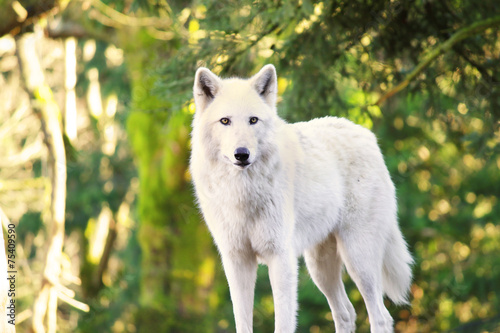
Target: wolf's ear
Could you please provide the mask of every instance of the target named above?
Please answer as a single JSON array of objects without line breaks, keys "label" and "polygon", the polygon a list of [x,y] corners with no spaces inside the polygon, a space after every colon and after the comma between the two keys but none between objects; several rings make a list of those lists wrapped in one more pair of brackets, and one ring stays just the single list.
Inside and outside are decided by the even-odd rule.
[{"label": "wolf's ear", "polygon": [[193,89],[193,93],[196,107],[197,111],[203,111],[213,100],[217,94],[221,86],[221,79],[210,71],[208,68],[200,67],[196,72],[195,76],[195,80]]},{"label": "wolf's ear", "polygon": [[275,68],[272,64],[268,64],[263,67],[258,73],[251,78],[253,86],[264,101],[272,108],[274,108],[276,104],[278,87],[277,84],[277,76]]}]

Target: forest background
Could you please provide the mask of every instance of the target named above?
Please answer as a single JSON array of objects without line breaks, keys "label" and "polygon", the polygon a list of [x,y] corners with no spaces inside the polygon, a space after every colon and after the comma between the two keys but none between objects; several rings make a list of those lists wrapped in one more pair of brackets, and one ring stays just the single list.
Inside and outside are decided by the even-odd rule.
[{"label": "forest background", "polygon": [[[223,76],[250,76],[267,63],[275,64],[279,78],[279,114],[290,123],[327,115],[347,117],[375,132],[398,191],[400,226],[416,259],[409,307],[397,307],[387,302],[398,332],[500,332],[500,153],[500,2],[493,0],[421,0],[401,1],[353,0],[349,1],[211,0],[176,1],[156,0],[0,0],[0,214],[5,236],[10,222],[16,226],[16,327],[19,332],[235,332],[230,299],[219,257],[194,201],[188,166],[190,125],[194,108],[191,89],[196,68],[203,65]],[[302,264],[300,270],[298,332],[333,332],[333,323],[326,299],[315,287]],[[254,323],[256,332],[273,332],[273,305],[266,267],[259,267],[255,301]],[[357,289],[346,275],[346,289],[358,313],[358,332],[369,332],[365,307]]]}]

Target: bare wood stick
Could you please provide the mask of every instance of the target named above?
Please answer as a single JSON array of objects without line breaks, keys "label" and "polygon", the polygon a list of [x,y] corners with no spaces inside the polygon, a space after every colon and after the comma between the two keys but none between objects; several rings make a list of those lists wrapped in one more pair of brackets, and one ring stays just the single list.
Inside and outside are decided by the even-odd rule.
[{"label": "bare wood stick", "polygon": [[65,302],[71,306],[75,308],[85,312],[89,312],[90,309],[88,305],[82,302],[78,301],[73,298],[66,295],[62,293],[58,293],[58,298]]},{"label": "bare wood stick", "polygon": [[409,84],[413,80],[440,55],[450,50],[454,45],[468,37],[479,33],[489,28],[500,25],[500,15],[481,21],[475,23],[467,27],[462,28],[455,33],[446,41],[428,53],[425,57],[423,61],[418,64],[416,68],[411,71],[402,82],[379,98],[375,105],[380,105],[394,95],[406,88]]},{"label": "bare wood stick", "polygon": [[18,314],[17,313],[16,320],[16,324],[19,324],[28,319],[32,317],[32,309],[29,308],[25,310]]}]

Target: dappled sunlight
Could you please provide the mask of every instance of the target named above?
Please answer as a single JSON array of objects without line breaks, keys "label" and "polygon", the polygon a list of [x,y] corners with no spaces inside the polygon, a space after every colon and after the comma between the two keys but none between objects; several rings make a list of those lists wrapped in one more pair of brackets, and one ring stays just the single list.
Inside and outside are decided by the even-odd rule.
[{"label": "dappled sunlight", "polygon": [[89,87],[87,95],[87,100],[89,108],[90,114],[96,118],[100,118],[103,113],[103,109],[102,102],[100,85],[99,80],[99,72],[97,68],[91,68],[87,74],[89,81]]},{"label": "dappled sunlight", "polygon": [[112,212],[108,206],[104,206],[101,211],[99,215],[96,219],[91,218],[88,222],[87,229],[86,227],[85,235],[89,240],[89,244],[88,259],[91,264],[97,265],[101,258],[104,251],[104,247],[106,243],[106,239],[108,236],[109,229],[112,222]]},{"label": "dappled sunlight", "polygon": [[[416,250],[421,255],[423,260],[420,266],[422,270],[431,272],[435,275],[444,271],[451,262],[453,275],[448,277],[449,286],[444,290],[439,290],[441,297],[433,301],[437,303],[443,318],[457,316],[460,321],[464,323],[469,321],[473,318],[486,318],[492,309],[490,304],[485,303],[481,304],[476,296],[472,294],[461,300],[456,299],[459,287],[458,283],[464,283],[475,275],[483,277],[487,274],[491,274],[490,270],[494,268],[484,260],[489,254],[499,250],[500,238],[500,227],[489,223],[485,227],[474,226],[471,232],[470,243],[454,242],[450,239],[441,239],[437,242],[432,242],[427,248],[420,242],[416,244]],[[428,300],[424,299],[425,289],[434,294],[434,289],[439,289],[438,284],[431,282],[424,282],[419,285],[414,285],[412,289],[413,300],[412,305],[412,311],[417,315],[422,315],[426,312],[424,306],[429,306]],[[449,320],[443,320],[440,329],[450,329]],[[490,291],[488,297],[494,296]],[[475,270],[470,270],[471,265]]]}]

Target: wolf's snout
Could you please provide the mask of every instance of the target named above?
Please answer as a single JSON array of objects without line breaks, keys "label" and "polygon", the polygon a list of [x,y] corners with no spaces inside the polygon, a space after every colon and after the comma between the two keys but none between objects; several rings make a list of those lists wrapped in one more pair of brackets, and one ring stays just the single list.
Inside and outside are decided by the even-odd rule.
[{"label": "wolf's snout", "polygon": [[250,155],[250,151],[246,148],[244,147],[240,147],[236,149],[234,153],[234,156],[236,160],[242,162],[246,162],[248,159]]}]

